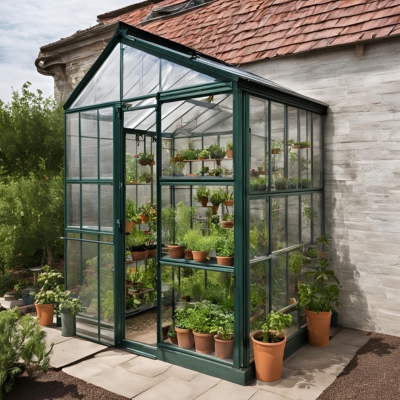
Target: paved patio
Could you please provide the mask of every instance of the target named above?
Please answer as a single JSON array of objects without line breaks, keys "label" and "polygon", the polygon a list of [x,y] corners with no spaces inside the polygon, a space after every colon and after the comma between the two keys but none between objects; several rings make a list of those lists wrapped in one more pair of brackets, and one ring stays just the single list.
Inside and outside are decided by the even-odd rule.
[{"label": "paved patio", "polygon": [[307,344],[285,361],[281,380],[274,383],[267,383],[256,381],[245,387],[200,373],[163,362],[142,357],[120,349],[110,348],[77,338],[62,337],[60,328],[46,328],[48,343],[54,342],[55,344],[51,358],[51,366],[87,382],[123,396],[137,400],[157,400],[161,398],[168,400],[211,400],[215,399],[246,400],[312,400],[317,398],[336,378],[353,357],[359,348],[366,344],[370,339],[366,332],[347,330],[333,330],[332,334],[336,333],[327,348],[317,348]]}]

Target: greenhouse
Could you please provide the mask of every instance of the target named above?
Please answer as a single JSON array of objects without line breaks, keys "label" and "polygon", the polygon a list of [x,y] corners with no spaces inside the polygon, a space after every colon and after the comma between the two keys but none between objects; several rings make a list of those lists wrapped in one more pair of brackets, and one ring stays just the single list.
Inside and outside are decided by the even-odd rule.
[{"label": "greenhouse", "polygon": [[[267,80],[180,45],[120,22],[115,36],[65,104],[66,145],[65,186],[65,274],[67,287],[84,302],[86,313],[78,315],[77,332],[79,336],[100,343],[122,347],[139,354],[176,364],[244,385],[254,378],[254,365],[250,338],[253,332],[261,328],[270,309],[292,314],[292,325],[287,331],[286,357],[297,350],[306,340],[307,330],[304,315],[297,305],[297,284],[307,268],[307,248],[322,250],[316,243],[324,233],[323,142],[322,119],[327,110],[327,105],[298,94]],[[223,354],[216,347],[202,348],[189,337],[187,344],[176,340],[186,319],[201,332],[224,334],[231,340],[231,348]],[[206,313],[211,312],[219,316],[210,327]]]}]

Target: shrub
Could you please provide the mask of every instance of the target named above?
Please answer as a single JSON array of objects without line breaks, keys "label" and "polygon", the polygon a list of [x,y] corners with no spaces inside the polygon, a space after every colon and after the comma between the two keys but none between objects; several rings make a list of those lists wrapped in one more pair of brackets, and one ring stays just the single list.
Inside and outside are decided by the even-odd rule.
[{"label": "shrub", "polygon": [[3,297],[6,292],[13,289],[14,285],[17,283],[15,279],[13,278],[11,274],[7,273],[7,274],[0,275],[0,297]]},{"label": "shrub", "polygon": [[54,343],[52,343],[49,351],[46,350],[46,344],[45,339],[46,333],[42,331],[36,319],[29,315],[21,316],[17,308],[14,308],[0,313],[0,398],[4,387],[6,392],[10,392],[14,383],[14,378],[21,373],[25,367],[29,367],[33,364],[36,370],[46,371],[50,365],[49,355],[53,347]]}]

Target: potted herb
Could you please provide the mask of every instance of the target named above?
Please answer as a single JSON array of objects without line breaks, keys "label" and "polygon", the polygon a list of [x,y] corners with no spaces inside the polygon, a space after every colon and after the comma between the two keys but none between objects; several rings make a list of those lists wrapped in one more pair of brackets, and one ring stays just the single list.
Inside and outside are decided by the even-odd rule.
[{"label": "potted herb", "polygon": [[136,205],[132,200],[128,199],[126,200],[125,227],[125,231],[126,233],[130,233],[134,226],[138,221],[138,220],[141,221],[140,217],[136,210]]},{"label": "potted herb", "polygon": [[310,143],[307,139],[306,141],[301,142],[301,146],[302,150],[304,148],[310,148]]},{"label": "potted herb", "polygon": [[184,175],[183,171],[185,167],[185,162],[171,161],[169,166],[163,171],[163,175],[166,176],[182,176]]},{"label": "potted herb", "polygon": [[146,244],[148,241],[148,237],[143,231],[134,229],[131,233],[126,239],[128,245],[127,250],[131,252],[132,261],[144,260],[148,258],[149,251],[146,246]]},{"label": "potted herb", "polygon": [[210,195],[210,201],[213,205],[212,210],[213,215],[217,214],[218,209],[220,204],[224,202],[227,199],[228,195],[225,189],[226,188],[216,188],[211,190]]},{"label": "potted herb", "polygon": [[[209,146],[208,150],[210,153],[210,158],[212,159],[219,160],[224,158],[226,154],[226,152],[224,148],[217,145],[217,144],[213,144]],[[217,165],[219,165],[219,161],[217,161]]]},{"label": "potted herb", "polygon": [[150,201],[148,201],[148,202],[142,205],[138,208],[138,213],[143,223],[147,223],[152,220],[155,220],[157,216],[157,209],[156,204],[155,204]]},{"label": "potted herb", "polygon": [[288,180],[285,178],[276,178],[275,181],[275,189],[278,190],[283,190],[287,189]]},{"label": "potted herb", "polygon": [[230,266],[234,266],[234,235],[233,230],[229,230],[227,234],[226,238],[221,238],[217,242],[217,248],[216,255],[218,265]]},{"label": "potted herb", "polygon": [[227,158],[233,158],[233,146],[232,141],[227,141],[226,146],[226,154]]},{"label": "potted herb", "polygon": [[230,312],[221,310],[216,313],[213,319],[214,326],[210,330],[217,333],[214,337],[215,347],[215,355],[217,358],[224,359],[231,358],[233,354],[233,350],[234,340],[233,336],[234,328],[234,316],[232,312]]},{"label": "potted herb", "polygon": [[193,260],[202,263],[207,261],[210,252],[214,247],[214,242],[212,236],[203,236],[200,231],[194,231],[197,232],[193,234],[193,236],[197,235],[197,240],[193,242],[192,247]]},{"label": "potted herb", "polygon": [[323,258],[318,258],[315,269],[306,273],[306,276],[313,278],[313,283],[298,283],[299,295],[299,303],[301,307],[304,307],[306,316],[308,333],[308,340],[310,344],[319,347],[326,347],[329,343],[329,338],[332,309],[333,305],[340,306],[339,297],[340,290],[339,287],[339,280],[335,275],[333,270],[328,269],[329,263],[327,259]]},{"label": "potted herb", "polygon": [[190,318],[193,312],[193,308],[187,307],[184,308],[176,309],[174,314],[175,328],[177,338],[179,348],[190,349],[194,346],[194,339],[190,323]]},{"label": "potted herb", "polygon": [[234,204],[233,195],[233,191],[232,191],[228,193],[228,196],[227,199],[222,203],[226,206],[233,206]]},{"label": "potted herb", "polygon": [[234,215],[229,213],[225,213],[222,218],[222,220],[220,223],[220,225],[224,228],[233,228],[234,224]]},{"label": "potted herb", "polygon": [[200,151],[198,155],[198,159],[202,160],[207,159],[209,159],[210,155],[210,152],[207,150],[204,150]]},{"label": "potted herb", "polygon": [[176,344],[178,343],[177,334],[175,328],[172,326],[170,326],[168,331],[167,333],[168,339],[171,344]]},{"label": "potted herb", "polygon": [[201,235],[200,231],[196,229],[188,229],[183,238],[183,243],[186,250],[185,251],[185,259],[189,260],[193,259],[193,255],[192,251],[195,246],[197,241]]},{"label": "potted herb", "polygon": [[301,142],[294,142],[291,148],[294,149],[300,149],[301,147]]},{"label": "potted herb", "polygon": [[276,139],[271,141],[271,154],[280,154],[281,150],[283,151],[284,147],[284,144],[282,139]]},{"label": "potted herb", "polygon": [[202,207],[206,207],[208,202],[209,191],[205,186],[201,185],[196,189],[196,195],[194,196],[194,200],[200,202]]},{"label": "potted herb", "polygon": [[68,337],[76,335],[76,314],[80,312],[85,312],[86,308],[83,305],[82,301],[78,298],[72,298],[70,290],[66,290],[58,295],[58,311],[61,313],[62,335]]},{"label": "potted herb", "polygon": [[147,183],[151,183],[152,175],[153,174],[149,171],[143,170],[139,175],[139,181],[140,183],[144,182]]},{"label": "potted herb", "polygon": [[266,318],[265,324],[262,327],[262,331],[254,334],[252,338],[256,372],[256,378],[261,381],[268,382],[273,382],[281,379],[284,350],[286,343],[286,337],[282,334],[283,330],[291,326],[292,318],[291,314],[283,314],[272,310]]},{"label": "potted herb", "polygon": [[193,207],[187,206],[182,202],[179,202],[176,207],[176,236],[177,242],[182,245],[187,249],[185,251],[184,249],[185,259],[193,259],[191,248],[187,246],[187,242],[185,240],[187,233],[191,231],[193,218],[197,215],[197,208]]}]

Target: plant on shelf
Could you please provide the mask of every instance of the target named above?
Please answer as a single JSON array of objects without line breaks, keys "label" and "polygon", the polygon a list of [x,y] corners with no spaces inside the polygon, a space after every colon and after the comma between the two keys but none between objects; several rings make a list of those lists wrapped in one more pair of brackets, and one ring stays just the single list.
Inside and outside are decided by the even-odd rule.
[{"label": "plant on shelf", "polygon": [[153,153],[149,153],[141,152],[140,153],[135,155],[134,157],[140,161],[138,162],[142,165],[147,165],[152,161],[154,161],[154,157]]},{"label": "plant on shelf", "polygon": [[301,142],[301,148],[310,148],[310,143],[307,139],[306,141]]},{"label": "plant on shelf", "polygon": [[299,251],[294,251],[296,252],[291,252],[289,255],[289,268],[291,273],[297,275],[300,273],[304,265],[306,260],[304,255]]},{"label": "plant on shelf", "polygon": [[230,266],[234,266],[234,234],[233,229],[226,232],[226,237],[220,237],[216,242],[216,248],[217,262],[219,265]]},{"label": "plant on shelf", "polygon": [[185,306],[184,308],[176,309],[174,314],[175,330],[177,334],[178,347],[186,349],[191,349],[194,344],[194,339],[192,331],[190,322],[190,318],[193,312],[193,308]]},{"label": "plant on shelf", "polygon": [[314,247],[310,247],[308,248],[306,253],[307,257],[312,258],[318,258],[319,254],[317,249]]},{"label": "plant on shelf", "polygon": [[149,251],[146,246],[148,242],[148,235],[144,231],[133,229],[128,237],[126,237],[127,250],[131,252],[132,261],[137,261],[147,259]]},{"label": "plant on shelf", "polygon": [[209,159],[210,155],[210,152],[207,150],[203,150],[198,153],[198,159],[202,159],[201,160],[205,159]]},{"label": "plant on shelf", "polygon": [[233,336],[234,330],[234,316],[233,312],[227,311],[221,309],[214,314],[213,321],[213,326],[210,331],[217,333],[214,337],[215,345],[215,355],[217,358],[224,359],[231,358],[233,354],[233,348],[234,340]]},{"label": "plant on shelf", "polygon": [[266,188],[266,180],[264,176],[262,177],[260,177],[253,179],[250,180],[250,191],[264,191]]},{"label": "plant on shelf", "polygon": [[221,223],[220,223],[223,228],[233,228],[234,224],[234,215],[229,213],[225,213],[222,218],[222,219]]},{"label": "plant on shelf", "polygon": [[212,176],[217,177],[222,175],[223,171],[223,169],[219,166],[218,166],[214,169],[209,170],[209,176]]},{"label": "plant on shelf", "polygon": [[156,204],[151,202],[152,201],[148,201],[148,202],[143,204],[138,208],[138,212],[142,220],[142,222],[147,222],[150,220],[155,220],[157,216],[157,209]]},{"label": "plant on shelf", "polygon": [[296,189],[298,186],[298,178],[296,177],[292,177],[288,179],[287,184],[287,188],[290,189]]},{"label": "plant on shelf", "polygon": [[340,306],[339,295],[340,291],[338,278],[335,275],[333,270],[328,269],[329,265],[329,260],[321,256],[317,261],[316,265],[313,271],[306,272],[306,276],[314,280],[310,283],[298,283],[299,293],[299,302],[300,306],[305,308],[307,322],[309,343],[318,347],[326,347],[329,343],[329,335],[332,310],[333,305]]},{"label": "plant on shelf", "polygon": [[275,139],[271,141],[271,154],[280,154],[280,152],[284,150],[284,143],[282,139]]},{"label": "plant on shelf", "polygon": [[175,162],[171,161],[168,167],[163,171],[163,175],[166,176],[182,176],[184,175],[183,171],[185,167],[185,163],[183,162]]},{"label": "plant on shelf", "polygon": [[196,193],[193,200],[198,201],[201,203],[202,207],[206,207],[207,205],[209,194],[209,189],[205,188],[207,187],[203,185],[201,185],[196,189]]},{"label": "plant on shelf", "polygon": [[301,178],[303,179],[299,179],[299,188],[311,188],[311,180],[307,178]]},{"label": "plant on shelf", "polygon": [[210,251],[214,249],[214,241],[212,236],[203,236],[200,230],[191,230],[194,231],[190,234],[193,241],[191,245],[193,257],[194,261],[199,262],[206,262]]},{"label": "plant on shelf", "polygon": [[[136,209],[136,205],[132,200],[128,199],[126,201],[126,222],[130,222],[137,223],[141,221],[140,216]],[[134,223],[129,230],[130,233],[130,231],[133,227]]]},{"label": "plant on shelf", "polygon": [[135,267],[137,268],[131,268],[127,269],[126,274],[126,279],[131,282],[131,284],[128,291],[132,288],[131,292],[135,292],[133,293],[139,292],[143,285],[143,274],[139,267]]},{"label": "plant on shelf", "polygon": [[21,299],[23,300],[23,305],[29,305],[33,303],[34,299],[34,297],[29,293],[30,291],[28,287],[30,283],[29,282],[29,281],[24,279],[24,280],[19,281],[19,283],[14,286],[15,291],[16,289],[15,298],[16,300]]},{"label": "plant on shelf", "polygon": [[292,146],[292,149],[297,149],[301,148],[301,142],[299,142],[295,141]]},{"label": "plant on shelf", "polygon": [[226,142],[226,152],[227,158],[233,158],[233,147],[232,140],[231,142],[230,140]]},{"label": "plant on shelf", "polygon": [[219,187],[219,188],[215,188],[211,190],[210,195],[210,201],[212,204],[214,206],[218,208],[220,204],[224,202],[228,198],[228,194],[225,187]]},{"label": "plant on shelf", "polygon": [[196,151],[197,150],[189,149],[185,149],[180,151],[180,155],[186,160],[193,160],[197,159],[198,155]]},{"label": "plant on shelf", "polygon": [[151,182],[152,174],[149,170],[144,170],[139,173],[139,183],[149,183]]},{"label": "plant on shelf", "polygon": [[275,181],[275,189],[278,190],[283,190],[287,189],[288,181],[286,178],[276,178]]},{"label": "plant on shelf", "polygon": [[271,310],[262,326],[262,333],[256,333],[252,338],[256,372],[256,379],[267,382],[273,382],[281,379],[284,350],[286,343],[286,338],[283,334],[283,330],[291,326],[292,318],[291,314],[284,314]]},{"label": "plant on shelf", "polygon": [[135,183],[137,179],[137,159],[132,156],[127,154],[126,157],[126,183]]},{"label": "plant on shelf", "polygon": [[71,297],[71,293],[68,289],[58,295],[58,310],[61,314],[62,330],[62,336],[70,337],[76,335],[76,313],[83,313],[87,310],[83,305],[82,301],[78,298]]},{"label": "plant on shelf", "polygon": [[225,149],[224,148],[217,145],[217,144],[213,144],[209,146],[208,150],[210,153],[210,158],[213,159],[221,159],[225,157],[226,153]]}]

